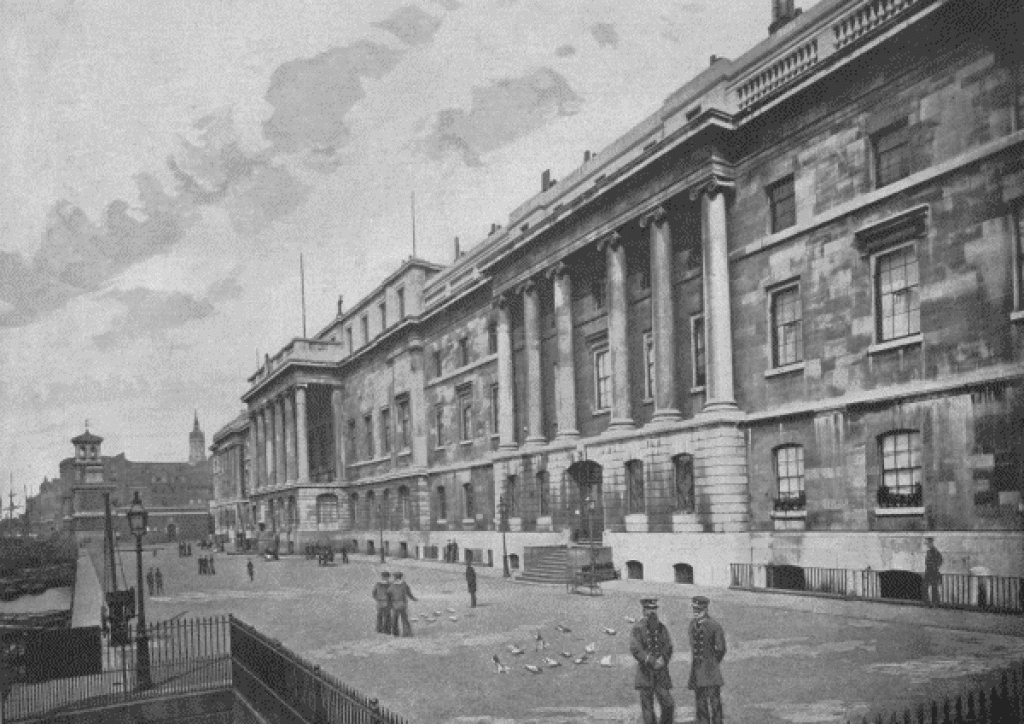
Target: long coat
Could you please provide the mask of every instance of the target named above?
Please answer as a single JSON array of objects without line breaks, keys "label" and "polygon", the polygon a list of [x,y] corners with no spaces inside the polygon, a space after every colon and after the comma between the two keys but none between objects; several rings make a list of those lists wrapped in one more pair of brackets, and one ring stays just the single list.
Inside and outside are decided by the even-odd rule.
[{"label": "long coat", "polygon": [[475,570],[471,565],[467,565],[465,573],[468,592],[472,593],[477,590],[477,578]]},{"label": "long coat", "polygon": [[692,690],[710,686],[721,686],[724,682],[719,665],[726,653],[726,645],[724,632],[720,624],[709,616],[699,620],[692,620],[689,625],[689,639],[692,652],[691,670],[687,687]]},{"label": "long coat", "polygon": [[[673,684],[667,667],[673,651],[672,641],[667,628],[660,620],[652,632],[646,621],[641,621],[634,626],[631,633],[630,652],[637,662],[637,666],[634,685],[636,689],[656,688],[671,689]],[[661,669],[653,669],[654,660],[660,656],[665,664]]]}]

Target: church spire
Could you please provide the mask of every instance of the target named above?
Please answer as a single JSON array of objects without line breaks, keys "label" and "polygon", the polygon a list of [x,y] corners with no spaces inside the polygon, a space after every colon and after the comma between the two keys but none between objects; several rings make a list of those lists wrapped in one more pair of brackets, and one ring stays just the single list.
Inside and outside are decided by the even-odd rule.
[{"label": "church spire", "polygon": [[189,436],[189,463],[193,465],[200,464],[206,460],[205,437],[200,427],[198,419],[197,409],[194,413],[194,424],[193,429]]}]

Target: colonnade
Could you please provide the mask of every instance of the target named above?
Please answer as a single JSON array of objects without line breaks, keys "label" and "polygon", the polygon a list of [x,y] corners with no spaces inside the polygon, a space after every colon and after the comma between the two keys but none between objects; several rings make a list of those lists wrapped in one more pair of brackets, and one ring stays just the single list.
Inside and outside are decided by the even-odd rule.
[{"label": "colonnade", "polygon": [[251,427],[255,432],[252,461],[254,490],[294,483],[308,483],[310,475],[308,449],[306,385],[297,385],[264,401],[250,413]]}]

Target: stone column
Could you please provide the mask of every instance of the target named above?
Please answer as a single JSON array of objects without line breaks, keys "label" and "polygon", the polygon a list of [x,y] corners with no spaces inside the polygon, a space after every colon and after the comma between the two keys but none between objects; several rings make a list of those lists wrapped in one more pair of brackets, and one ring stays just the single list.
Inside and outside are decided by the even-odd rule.
[{"label": "stone column", "polygon": [[543,433],[543,422],[540,337],[539,292],[536,282],[531,279],[523,285],[523,301],[527,383],[527,420],[528,426],[525,446],[540,445],[546,442]]},{"label": "stone column", "polygon": [[512,338],[509,309],[509,299],[506,293],[497,298],[497,359],[499,394],[499,430],[500,448],[505,449],[515,449],[514,384],[512,361]]},{"label": "stone column", "polygon": [[725,188],[713,179],[700,190],[702,207],[704,303],[704,316],[707,358],[707,392],[704,411],[735,410],[737,406],[734,398],[731,329],[731,302],[729,286],[728,239]]},{"label": "stone column", "polygon": [[286,480],[286,463],[284,451],[284,422],[283,401],[279,398],[272,403],[272,407],[274,418],[274,438],[273,442],[276,465],[274,483],[282,486]]},{"label": "stone column", "polygon": [[296,479],[302,483],[308,483],[310,478],[308,450],[306,385],[298,385],[295,389],[295,419],[296,441]]},{"label": "stone column", "polygon": [[664,208],[658,207],[642,220],[642,225],[650,230],[651,291],[652,327],[655,366],[654,393],[654,410],[652,422],[672,422],[680,419],[681,415],[677,407],[676,372],[675,313],[672,267],[673,260],[671,231]]},{"label": "stone column", "polygon": [[282,398],[282,404],[284,421],[285,477],[286,481],[291,482],[297,480],[296,469],[295,419],[295,405],[293,395],[287,391]]},{"label": "stone column", "polygon": [[553,283],[554,310],[557,334],[557,360],[555,390],[558,428],[557,439],[574,439],[580,437],[577,427],[575,381],[575,365],[573,341],[573,325],[571,287],[571,280],[568,267],[560,261],[551,271]]},{"label": "stone column", "polygon": [[[342,388],[337,386],[332,388],[331,395],[331,406],[333,418],[333,436],[336,471],[336,481],[340,482],[346,480],[346,449],[345,442],[346,428],[344,418]],[[308,457],[307,459],[307,477],[308,475]]]},{"label": "stone column", "polygon": [[619,233],[613,232],[601,240],[607,251],[608,295],[608,341],[612,380],[612,398],[611,417],[608,429],[630,429],[634,428],[630,392],[630,372],[627,326],[626,269],[626,252]]},{"label": "stone column", "polygon": [[251,468],[252,480],[249,482],[253,490],[259,489],[262,484],[261,477],[263,468],[261,450],[261,441],[263,433],[262,412],[258,407],[251,416],[250,430],[252,442],[251,451]]},{"label": "stone column", "polygon": [[276,483],[277,467],[275,438],[276,432],[276,425],[273,401],[268,401],[264,409],[265,423],[264,427],[265,431],[265,439],[264,448],[267,461],[266,472],[266,486],[272,486]]}]

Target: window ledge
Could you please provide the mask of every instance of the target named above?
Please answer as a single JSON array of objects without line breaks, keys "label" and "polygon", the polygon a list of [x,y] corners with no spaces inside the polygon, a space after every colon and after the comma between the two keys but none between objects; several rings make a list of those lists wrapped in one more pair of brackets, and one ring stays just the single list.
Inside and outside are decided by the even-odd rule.
[{"label": "window ledge", "polygon": [[379,457],[368,460],[362,460],[348,464],[348,468],[358,468],[378,464],[384,462],[389,462],[391,459],[390,455],[387,456]]},{"label": "window ledge", "polygon": [[872,344],[867,349],[868,355],[921,344],[923,341],[923,335],[919,333],[914,335]]},{"label": "window ledge", "polygon": [[594,410],[591,415],[595,417],[603,415],[609,415],[611,412],[611,408],[603,408],[605,409]]},{"label": "window ledge", "polygon": [[1010,313],[1010,318],[1011,322],[1024,322],[1024,309],[1019,310],[1015,310]]},{"label": "window ledge", "polygon": [[774,519],[806,519],[807,515],[806,509],[801,510],[775,511],[772,511],[770,518]]},{"label": "window ledge", "polygon": [[691,387],[690,392],[692,394],[697,394],[704,393],[706,388],[703,384],[698,386]]},{"label": "window ledge", "polygon": [[787,374],[804,371],[805,367],[805,361],[801,361],[799,362],[767,370],[763,373],[765,378],[770,378]]},{"label": "window ledge", "polygon": [[469,446],[473,444],[474,440],[470,439],[468,440],[464,440],[460,441],[459,445],[462,446]]},{"label": "window ledge", "polygon": [[880,517],[917,516],[923,516],[925,513],[925,509],[922,505],[921,507],[900,507],[886,508],[876,507],[874,510],[875,515]]},{"label": "window ledge", "polygon": [[403,457],[408,456],[412,454],[412,449],[408,447],[404,448],[395,454],[399,457]]}]

